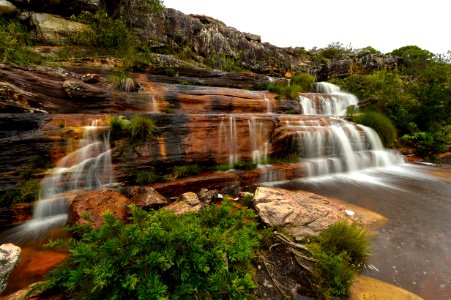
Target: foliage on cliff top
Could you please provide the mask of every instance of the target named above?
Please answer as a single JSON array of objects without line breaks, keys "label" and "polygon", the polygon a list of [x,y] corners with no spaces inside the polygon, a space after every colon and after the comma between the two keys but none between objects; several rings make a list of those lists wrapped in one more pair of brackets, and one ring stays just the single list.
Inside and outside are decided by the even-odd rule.
[{"label": "foliage on cliff top", "polygon": [[405,64],[394,70],[379,70],[366,75],[354,75],[340,79],[332,79],[334,83],[338,84],[344,89],[356,94],[361,100],[372,99],[377,103],[367,108],[384,114],[394,123],[400,136],[408,135],[400,141],[406,145],[414,147],[418,154],[426,158],[432,158],[446,149],[445,145],[450,142],[446,129],[451,123],[451,64],[450,57],[435,55],[428,51],[415,46],[406,46],[395,50],[391,53],[405,59]]},{"label": "foliage on cliff top", "polygon": [[225,201],[220,205],[209,206],[201,212],[177,216],[165,210],[146,212],[132,207],[130,222],[126,225],[108,213],[104,215],[105,225],[99,229],[92,229],[87,226],[73,227],[72,231],[82,236],[80,240],[70,239],[66,244],[70,254],[68,259],[59,267],[51,272],[48,279],[49,286],[67,293],[69,297],[78,298],[103,299],[247,299],[254,287],[252,266],[250,262],[258,243],[258,235],[256,229],[255,215],[249,209],[235,209],[231,202]]},{"label": "foliage on cliff top", "polygon": [[0,18],[0,62],[4,63],[19,64],[37,64],[41,62],[41,58],[40,55],[30,50],[28,47],[34,44],[26,28],[18,22],[14,21],[10,21]]}]

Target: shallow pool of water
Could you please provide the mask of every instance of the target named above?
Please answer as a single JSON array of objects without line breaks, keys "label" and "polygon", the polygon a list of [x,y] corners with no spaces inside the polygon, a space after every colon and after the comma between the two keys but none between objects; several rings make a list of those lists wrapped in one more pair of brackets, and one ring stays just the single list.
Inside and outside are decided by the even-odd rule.
[{"label": "shallow pool of water", "polygon": [[312,179],[301,179],[278,183],[276,186],[291,189],[303,189],[328,196],[332,196],[374,211],[386,216],[389,221],[384,227],[380,229],[373,243],[373,253],[370,261],[379,271],[370,270],[365,271],[366,275],[391,283],[413,292],[427,299],[451,299],[451,167],[438,168],[414,165],[403,165],[386,168],[370,170],[363,172]]}]

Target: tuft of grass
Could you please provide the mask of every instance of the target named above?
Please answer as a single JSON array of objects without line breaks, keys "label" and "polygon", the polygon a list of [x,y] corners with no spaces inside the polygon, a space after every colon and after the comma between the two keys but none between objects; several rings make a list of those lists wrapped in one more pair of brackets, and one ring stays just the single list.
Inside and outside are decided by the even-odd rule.
[{"label": "tuft of grass", "polygon": [[155,124],[153,120],[144,116],[134,116],[130,121],[128,129],[130,136],[132,142],[136,144],[143,144],[152,138],[155,134]]},{"label": "tuft of grass", "polygon": [[159,180],[160,178],[160,176],[156,174],[153,170],[139,170],[136,174],[135,179],[135,183],[141,185],[150,184],[155,182]]},{"label": "tuft of grass", "polygon": [[123,92],[137,92],[140,88],[140,84],[133,79],[128,77],[125,75],[118,75],[111,78],[111,89],[116,91]]},{"label": "tuft of grass", "polygon": [[350,265],[353,269],[360,270],[367,265],[370,252],[370,240],[367,232],[363,227],[356,223],[349,222],[345,220],[339,220],[319,235],[317,239],[320,246],[326,252],[335,255],[339,255],[342,253],[346,253]]}]

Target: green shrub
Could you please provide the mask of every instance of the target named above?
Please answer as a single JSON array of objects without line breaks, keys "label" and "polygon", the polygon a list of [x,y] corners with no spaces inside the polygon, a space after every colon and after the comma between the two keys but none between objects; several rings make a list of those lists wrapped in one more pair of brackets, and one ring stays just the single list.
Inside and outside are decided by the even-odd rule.
[{"label": "green shrub", "polygon": [[40,55],[30,50],[28,47],[33,45],[32,39],[24,26],[17,22],[13,21],[8,21],[0,17],[0,62],[4,63],[21,64],[39,64],[42,59]]},{"label": "green shrub", "polygon": [[128,128],[130,136],[132,142],[136,144],[142,144],[148,141],[154,136],[155,132],[155,124],[153,120],[144,116],[134,116],[130,121]]},{"label": "green shrub", "polygon": [[346,259],[349,260],[350,265],[353,269],[360,270],[367,265],[370,252],[370,240],[366,230],[356,223],[352,223],[344,220],[339,220],[319,235],[317,239],[322,250],[328,254],[330,254],[338,256],[343,253],[347,255]]},{"label": "green shrub", "polygon": [[111,117],[109,122],[110,130],[110,137],[112,140],[116,140],[125,137],[129,127],[130,123],[130,121],[129,121],[122,116],[114,116],[112,117]]},{"label": "green shrub", "polygon": [[172,179],[191,176],[201,173],[202,169],[199,165],[195,164],[193,165],[187,165],[177,166],[173,167],[172,175]]},{"label": "green shrub", "polygon": [[315,254],[315,258],[317,259],[317,267],[315,277],[315,281],[319,283],[319,287],[317,292],[319,297],[322,299],[342,299],[346,298],[350,286],[351,286],[354,276],[354,272],[348,265],[345,252],[341,253],[337,255],[331,254],[321,251],[320,251]]},{"label": "green shrub", "polygon": [[446,146],[449,140],[446,133],[441,131],[437,131],[432,133],[428,132],[419,131],[414,133],[410,135],[406,134],[401,137],[401,143],[407,146],[415,149],[415,153],[419,156],[423,158],[430,159],[434,159],[441,153],[446,152]]},{"label": "green shrub", "polygon": [[73,42],[78,45],[82,45],[90,47],[105,49],[109,51],[117,51],[122,52],[127,51],[131,48],[135,48],[137,44],[137,38],[129,28],[120,19],[113,19],[104,11],[98,11],[94,14],[85,10],[82,14],[74,18],[76,21],[84,23],[89,26],[86,30],[78,32],[72,36]]},{"label": "green shrub", "polygon": [[139,170],[136,174],[135,179],[135,183],[136,183],[140,185],[150,184],[155,182],[159,180],[160,178],[161,177],[154,172],[155,171],[149,170]]},{"label": "green shrub", "polygon": [[221,206],[209,206],[201,212],[176,216],[165,210],[147,212],[131,207],[130,223],[125,224],[118,220],[110,213],[104,215],[105,224],[97,229],[91,229],[86,225],[71,229],[82,236],[80,240],[70,239],[66,244],[70,256],[59,266],[49,273],[48,280],[48,287],[67,293],[69,298],[88,299],[247,299],[256,286],[253,281],[253,270],[250,262],[258,245],[257,225],[254,214],[248,209],[240,210],[233,208],[233,203],[225,200]]},{"label": "green shrub", "polygon": [[299,87],[299,92],[304,93],[309,92],[311,88],[311,87],[316,80],[315,76],[312,75],[308,73],[299,73],[294,75],[291,79],[291,85],[295,85]]},{"label": "green shrub", "polygon": [[385,147],[392,148],[394,145],[395,140],[397,135],[397,131],[390,119],[384,115],[380,113],[368,111],[354,117],[352,120],[355,122],[365,125],[374,129],[377,133],[381,139]]},{"label": "green shrub", "polygon": [[301,90],[300,86],[296,85],[290,85],[278,83],[270,83],[267,87],[268,91],[273,92],[279,95],[278,98],[280,100],[284,99],[297,100],[301,91]]},{"label": "green shrub", "polygon": [[233,164],[233,169],[242,170],[252,170],[256,168],[257,166],[257,164],[253,162],[249,161],[247,162],[240,161]]}]

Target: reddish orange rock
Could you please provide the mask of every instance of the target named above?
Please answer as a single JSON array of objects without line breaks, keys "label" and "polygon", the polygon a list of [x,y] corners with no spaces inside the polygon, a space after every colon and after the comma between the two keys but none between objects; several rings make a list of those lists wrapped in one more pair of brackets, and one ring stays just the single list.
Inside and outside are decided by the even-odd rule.
[{"label": "reddish orange rock", "polygon": [[[122,220],[126,220],[129,212],[128,205],[131,204],[131,200],[121,194],[117,191],[107,190],[102,191],[90,191],[82,192],[76,196],[70,205],[68,223],[73,224],[77,223],[84,224],[91,224],[92,227],[97,228],[104,224],[103,223],[102,214],[108,211],[112,212],[117,217]],[[82,217],[88,214],[89,218],[92,222],[87,221]]]}]

